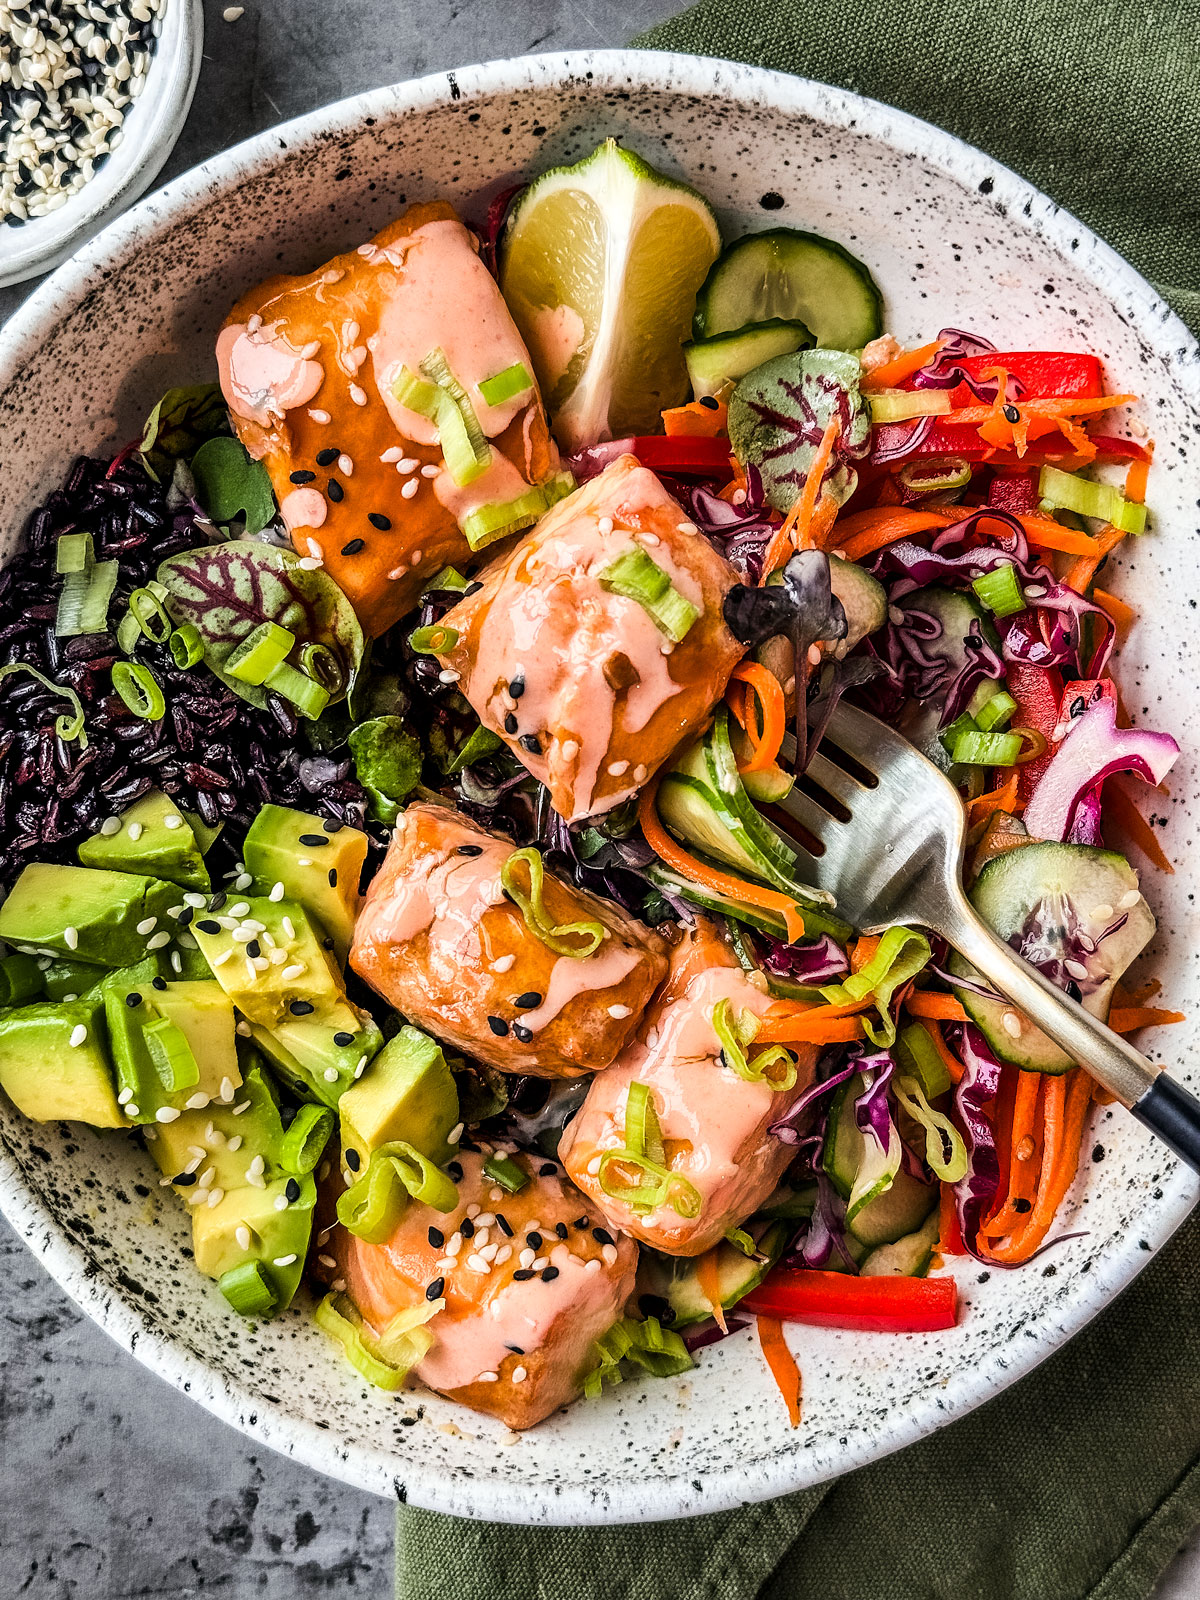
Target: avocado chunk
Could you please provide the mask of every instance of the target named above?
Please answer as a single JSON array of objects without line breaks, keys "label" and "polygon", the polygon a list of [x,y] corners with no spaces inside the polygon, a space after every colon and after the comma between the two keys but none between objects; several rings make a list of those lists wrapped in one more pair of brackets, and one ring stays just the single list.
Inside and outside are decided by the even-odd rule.
[{"label": "avocado chunk", "polygon": [[93,963],[70,960],[61,958],[49,962],[41,974],[41,987],[46,999],[57,1002],[62,1000],[79,998],[95,987],[106,975],[107,969]]},{"label": "avocado chunk", "polygon": [[407,1024],[378,1053],[362,1077],[343,1093],[338,1105],[343,1150],[355,1148],[364,1167],[377,1147],[394,1140],[407,1141],[438,1166],[449,1160],[458,1144],[449,1137],[460,1122],[459,1100],[454,1078],[438,1043],[420,1030]]},{"label": "avocado chunk", "polygon": [[[312,1178],[288,1179],[280,1177],[262,1189],[244,1188],[226,1192],[216,1205],[200,1204],[193,1208],[193,1245],[196,1267],[204,1274],[217,1279],[246,1261],[258,1261],[274,1293],[274,1311],[287,1307],[298,1288],[310,1242],[316,1189]],[[297,1198],[288,1201],[288,1184],[299,1190]],[[244,1228],[249,1236],[245,1243],[238,1239],[238,1230]],[[287,1202],[283,1208],[277,1207],[280,1200]]]},{"label": "avocado chunk", "polygon": [[21,1113],[35,1122],[62,1120],[83,1122],[106,1129],[126,1125],[116,1098],[106,1036],[103,1006],[95,1001],[78,1000],[64,1003],[39,1003],[0,1013],[0,1084]]},{"label": "avocado chunk", "polygon": [[[239,1085],[231,1101],[215,1100],[205,1108],[184,1110],[177,1118],[157,1126],[151,1149],[162,1174],[175,1180],[178,1192],[188,1201],[192,1187],[218,1187],[227,1192],[242,1187],[259,1187],[284,1173],[280,1161],[284,1130],[278,1103],[261,1066],[246,1067],[244,1078],[239,1067]],[[209,1183],[189,1184],[188,1178],[203,1179],[211,1166],[214,1170]],[[255,1164],[255,1157],[261,1157],[261,1167]]]},{"label": "avocado chunk", "polygon": [[216,979],[247,1019],[270,1029],[286,1019],[326,1011],[344,998],[343,979],[324,940],[332,938],[317,928],[302,905],[286,899],[273,901],[265,897],[243,897],[230,903],[237,911],[201,914],[190,927]]},{"label": "avocado chunk", "polygon": [[47,958],[15,953],[0,958],[0,1006],[13,1006],[42,996],[45,990],[44,971],[50,964]]},{"label": "avocado chunk", "polygon": [[242,1080],[237,1055],[233,1004],[216,982],[172,982],[116,981],[116,975],[101,986],[113,1057],[127,1121],[137,1123],[172,1121],[188,1108],[203,1108],[211,1101],[231,1102]]},{"label": "avocado chunk", "polygon": [[255,877],[255,891],[266,896],[276,884],[283,883],[285,896],[303,906],[333,939],[338,960],[344,964],[347,957],[360,904],[359,883],[369,843],[364,832],[347,826],[328,833],[320,816],[269,803],[262,807],[246,835],[243,854],[246,870]]},{"label": "avocado chunk", "polygon": [[384,1040],[372,1018],[344,999],[324,1011],[298,1017],[290,1016],[270,1030],[251,1023],[252,1035],[275,1071],[299,1099],[316,1099],[335,1110],[341,1098],[379,1050]]},{"label": "avocado chunk", "polygon": [[25,867],[0,909],[0,937],[23,951],[93,962],[111,969],[133,964],[144,956],[155,926],[162,927],[178,897],[177,887],[161,880],[132,873],[34,862]]},{"label": "avocado chunk", "polygon": [[118,819],[119,828],[107,823],[77,848],[81,866],[138,873],[169,881],[189,890],[207,891],[212,887],[200,846],[186,817],[166,795],[154,789],[133,803]]}]

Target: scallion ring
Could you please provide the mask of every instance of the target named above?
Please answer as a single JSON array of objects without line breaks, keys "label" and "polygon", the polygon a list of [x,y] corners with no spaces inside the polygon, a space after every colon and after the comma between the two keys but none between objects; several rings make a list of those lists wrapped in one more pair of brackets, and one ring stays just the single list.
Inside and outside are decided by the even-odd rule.
[{"label": "scallion ring", "polygon": [[140,662],[116,662],[111,669],[113,687],[129,710],[143,720],[157,722],[163,717],[166,707],[165,697],[152,671]]},{"label": "scallion ring", "polygon": [[134,590],[129,599],[129,611],[135,618],[142,633],[156,643],[166,643],[174,625],[159,596],[147,586]]},{"label": "scallion ring", "polygon": [[456,629],[440,624],[433,624],[417,628],[409,635],[408,644],[415,653],[438,655],[448,652],[458,642],[459,634]]},{"label": "scallion ring", "polygon": [[[544,900],[544,868],[540,851],[531,846],[514,852],[506,860],[500,874],[501,887],[520,909],[530,932],[556,954],[579,959],[590,957],[598,950],[605,936],[605,931],[600,921],[592,920],[562,924],[553,923]],[[527,867],[529,878],[529,891],[521,888],[517,880],[520,865]]]},{"label": "scallion ring", "polygon": [[72,709],[72,715],[62,714],[57,717],[55,723],[56,734],[66,743],[77,739],[81,750],[87,749],[88,739],[84,726],[84,710],[81,700],[73,688],[52,681],[34,667],[24,662],[15,662],[0,667],[0,679],[15,673],[24,672],[33,677],[47,689],[68,702]]},{"label": "scallion ring", "polygon": [[204,649],[202,637],[197,627],[190,623],[185,623],[172,631],[168,640],[169,649],[176,666],[182,670],[187,670],[199,663],[203,659]]}]

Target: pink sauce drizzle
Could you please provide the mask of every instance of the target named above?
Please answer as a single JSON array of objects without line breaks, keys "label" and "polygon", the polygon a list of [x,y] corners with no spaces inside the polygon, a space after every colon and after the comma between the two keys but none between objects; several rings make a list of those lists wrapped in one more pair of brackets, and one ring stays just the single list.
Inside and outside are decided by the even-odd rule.
[{"label": "pink sauce drizzle", "polygon": [[321,363],[306,357],[279,333],[277,324],[264,324],[251,333],[247,324],[231,324],[220,331],[216,349],[222,392],[231,409],[240,417],[268,428],[291,408],[302,406],[315,397],[326,377]]}]

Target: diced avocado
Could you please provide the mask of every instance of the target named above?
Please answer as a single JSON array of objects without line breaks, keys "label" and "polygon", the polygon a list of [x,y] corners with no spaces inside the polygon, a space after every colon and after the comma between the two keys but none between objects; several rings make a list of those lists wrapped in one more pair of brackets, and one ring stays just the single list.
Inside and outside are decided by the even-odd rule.
[{"label": "diced avocado", "polygon": [[12,1006],[40,997],[44,992],[44,967],[48,964],[46,958],[15,952],[0,959],[0,1006]]},{"label": "diced avocado", "polygon": [[248,897],[232,903],[248,907],[236,920],[232,914],[200,914],[191,929],[217,981],[249,1020],[268,1028],[292,1017],[326,1011],[344,999],[343,979],[324,940],[329,937],[316,927],[304,908],[295,901]]},{"label": "diced avocado", "polygon": [[201,853],[206,855],[213,844],[223,831],[224,823],[220,822],[210,826],[197,813],[181,808],[181,814],[191,829]]},{"label": "diced avocado", "polygon": [[[214,1101],[204,1109],[184,1110],[179,1117],[156,1127],[157,1137],[150,1146],[155,1160],[165,1177],[201,1177],[211,1166],[215,1169],[210,1186],[228,1191],[243,1187],[258,1187],[258,1181],[269,1182],[283,1174],[279,1159],[284,1132],[279,1106],[262,1068],[250,1065],[230,1102]],[[185,1181],[176,1188],[186,1201],[194,1185]],[[203,1160],[196,1166],[196,1152],[204,1152]],[[256,1156],[262,1159],[261,1172],[255,1165]]]},{"label": "diced avocado", "polygon": [[65,1003],[40,1003],[0,1013],[0,1084],[24,1116],[39,1122],[58,1120],[79,1121],[99,1127],[117,1128],[126,1124],[115,1095],[102,1006],[94,1001],[79,1000]]},{"label": "diced avocado", "polygon": [[84,995],[106,976],[106,969],[93,963],[62,959],[58,959],[51,962],[41,975],[43,993],[48,1000],[58,1002],[68,997],[77,998]]},{"label": "diced avocado", "polygon": [[97,981],[83,994],[83,998],[104,1000],[110,989],[122,990],[138,987],[148,987],[157,979],[166,979],[160,952],[155,952],[132,964],[110,971],[100,968],[93,969],[99,974]]},{"label": "diced avocado", "polygon": [[79,846],[78,855],[82,866],[138,873],[169,881],[191,890],[210,890],[210,880],[198,841],[186,817],[166,795],[154,789],[133,803],[119,818],[120,826],[116,831],[99,830]]},{"label": "diced avocado", "polygon": [[146,954],[147,934],[138,932],[138,926],[156,920],[161,927],[180,893],[173,884],[134,873],[41,863],[27,865],[0,908],[0,938],[18,947],[117,968],[135,963]]},{"label": "diced avocado", "polygon": [[393,1140],[406,1140],[439,1166],[449,1159],[457,1146],[449,1138],[461,1118],[455,1081],[439,1044],[418,1029],[406,1024],[377,1054],[363,1076],[343,1094],[338,1105],[343,1149],[355,1148],[364,1166],[378,1146]]},{"label": "diced avocado", "polygon": [[[262,1189],[246,1187],[226,1192],[216,1206],[201,1204],[192,1207],[194,1263],[201,1272],[216,1279],[245,1261],[258,1261],[274,1292],[274,1311],[287,1307],[298,1288],[310,1242],[316,1188],[312,1178],[288,1179],[280,1177]],[[286,1200],[289,1183],[299,1190],[298,1198],[277,1209],[277,1201]],[[238,1229],[248,1229],[247,1244],[238,1240]]]},{"label": "diced avocado", "polygon": [[208,981],[213,977],[210,966],[194,939],[185,929],[178,937],[177,942],[168,953],[167,965],[170,969],[163,972],[165,976],[187,980]]},{"label": "diced avocado", "polygon": [[[165,983],[160,988],[150,983],[109,981],[101,987],[119,1088],[131,1092],[124,1109],[130,1122],[154,1122],[163,1108],[183,1112],[191,1101],[216,1100],[224,1093],[228,1099],[242,1082],[237,1056],[233,1005],[217,983],[186,981]],[[186,1066],[182,1075],[171,1077],[162,1050],[173,1041]],[[190,1055],[191,1070],[185,1070]]]},{"label": "diced avocado", "polygon": [[369,844],[365,832],[345,826],[329,834],[319,816],[268,803],[262,807],[246,835],[243,854],[246,870],[255,877],[255,892],[266,896],[276,883],[283,883],[285,896],[303,906],[334,940],[338,959],[344,963],[347,957],[360,904],[359,883]]},{"label": "diced avocado", "polygon": [[270,1030],[251,1023],[253,1037],[281,1079],[300,1099],[316,1099],[336,1110],[343,1093],[353,1084],[361,1062],[373,1059],[384,1040],[372,1018],[344,999],[327,1010],[299,1017],[290,1016]]}]

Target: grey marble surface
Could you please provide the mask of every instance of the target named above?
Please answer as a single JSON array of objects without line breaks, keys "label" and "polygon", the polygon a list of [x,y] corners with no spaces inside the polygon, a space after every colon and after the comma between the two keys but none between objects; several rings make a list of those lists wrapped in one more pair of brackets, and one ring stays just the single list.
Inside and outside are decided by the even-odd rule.
[{"label": "grey marble surface", "polygon": [[[225,1600],[299,1600],[310,1595],[390,1596],[393,1506],[255,1448],[134,1363],[72,1306],[0,1219],[0,1281],[6,1289],[0,1319],[0,1600],[182,1600],[211,1593]],[[677,0],[345,0],[249,0],[238,22],[223,21],[223,0],[206,0],[207,33],[203,71],[189,123],[162,177],[169,178],[220,148],[277,122],[354,91],[461,63],[538,50],[615,45],[678,9]],[[1200,1539],[1174,1562],[1154,1600],[1195,1600],[1200,1594]],[[31,285],[0,291],[0,318],[14,314]]]}]

